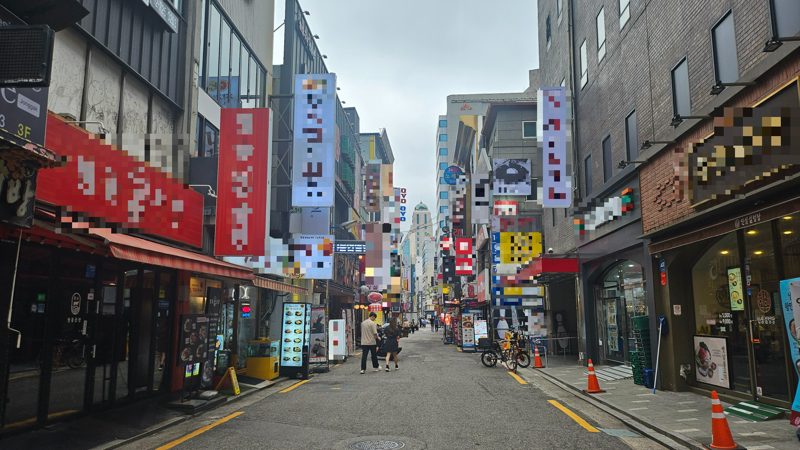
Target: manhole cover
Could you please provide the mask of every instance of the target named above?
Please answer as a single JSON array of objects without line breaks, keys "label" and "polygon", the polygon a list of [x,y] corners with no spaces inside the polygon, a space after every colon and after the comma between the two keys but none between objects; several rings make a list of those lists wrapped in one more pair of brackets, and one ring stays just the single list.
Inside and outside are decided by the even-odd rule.
[{"label": "manhole cover", "polygon": [[368,440],[354,443],[349,445],[349,449],[362,450],[378,450],[399,449],[405,447],[405,445],[403,442],[388,440]]}]

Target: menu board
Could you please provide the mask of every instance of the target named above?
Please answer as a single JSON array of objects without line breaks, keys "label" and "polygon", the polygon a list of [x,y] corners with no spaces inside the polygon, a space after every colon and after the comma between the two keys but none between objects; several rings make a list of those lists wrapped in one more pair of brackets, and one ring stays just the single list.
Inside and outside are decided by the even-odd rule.
[{"label": "menu board", "polygon": [[218,341],[216,338],[218,333],[220,317],[220,313],[222,302],[222,289],[217,288],[207,287],[206,313],[209,317],[209,331],[208,335],[215,337],[215,339],[208,339],[208,354],[209,360],[215,360]]},{"label": "menu board", "polygon": [[474,327],[473,314],[462,314],[462,334],[463,338],[462,343],[463,348],[474,348],[475,344],[475,331]]},{"label": "menu board", "polygon": [[695,374],[697,382],[713,385],[728,389],[730,388],[730,370],[728,366],[729,352],[727,344],[727,339],[723,337],[699,336],[694,336]]},{"label": "menu board", "polygon": [[727,269],[728,279],[728,283],[731,308],[732,311],[744,311],[744,297],[741,276],[741,269],[737,267],[735,268]]},{"label": "menu board", "polygon": [[185,366],[208,360],[208,346],[209,326],[210,320],[208,315],[194,314],[183,314],[181,318],[180,336],[178,349],[177,364],[178,367]]},{"label": "menu board", "polygon": [[299,367],[303,365],[303,347],[308,344],[310,337],[310,319],[311,309],[309,304],[301,303],[285,303],[283,310],[283,323],[281,336],[281,365],[285,367]]},{"label": "menu board", "polygon": [[474,340],[477,341],[481,338],[489,338],[488,333],[487,324],[486,320],[474,320]]}]

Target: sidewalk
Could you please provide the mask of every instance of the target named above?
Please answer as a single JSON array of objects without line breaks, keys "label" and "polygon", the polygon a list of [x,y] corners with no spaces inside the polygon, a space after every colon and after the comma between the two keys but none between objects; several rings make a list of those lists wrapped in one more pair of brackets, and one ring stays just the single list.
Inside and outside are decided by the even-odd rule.
[{"label": "sidewalk", "polygon": [[167,403],[178,398],[181,393],[174,393],[160,397],[138,401],[128,406],[95,413],[51,425],[32,431],[0,438],[0,448],[19,449],[37,449],[82,450],[93,448],[108,450],[118,447],[215,409],[230,402],[239,400],[285,379],[281,378],[256,385],[241,384],[241,395],[234,396],[231,388],[221,390],[215,404],[194,414],[188,414],[168,408]]},{"label": "sidewalk", "polygon": [[[600,381],[600,387],[607,393],[592,395],[591,398],[630,418],[658,431],[676,441],[693,448],[700,448],[701,443],[708,444],[711,440],[711,398],[688,392],[653,391],[642,386],[635,385],[632,378],[613,381]],[[797,450],[800,446],[796,434],[797,429],[786,420],[781,419],[762,422],[752,422],[729,416],[728,423],[736,443],[750,450],[786,449]],[[587,368],[573,364],[563,365],[563,359],[559,360],[551,357],[549,367],[545,369],[528,369],[553,383],[573,392],[577,395],[587,396],[580,391],[587,386]],[[722,401],[723,409],[732,405]],[[602,369],[606,366],[596,366],[596,369]]]}]

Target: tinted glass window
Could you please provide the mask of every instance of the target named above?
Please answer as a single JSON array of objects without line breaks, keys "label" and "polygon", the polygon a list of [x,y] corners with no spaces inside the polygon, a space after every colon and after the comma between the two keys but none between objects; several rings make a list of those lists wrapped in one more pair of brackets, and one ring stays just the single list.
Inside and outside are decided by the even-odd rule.
[{"label": "tinted glass window", "polygon": [[691,115],[690,95],[689,86],[687,62],[685,58],[672,72],[672,80],[673,102],[674,114],[679,115]]},{"label": "tinted glass window", "polygon": [[626,131],[627,155],[629,160],[634,160],[638,155],[638,134],[636,113],[634,110],[626,119]]},{"label": "tinted glass window", "polygon": [[712,40],[714,55],[714,64],[716,79],[724,83],[734,82],[739,79],[738,64],[733,19],[733,15],[729,12],[725,18],[716,25],[712,31]]},{"label": "tinted glass window", "polygon": [[602,142],[603,152],[604,180],[604,182],[609,180],[613,177],[612,154],[611,149],[610,136]]},{"label": "tinted glass window", "polygon": [[585,176],[586,195],[592,192],[593,185],[592,170],[592,159],[591,154],[585,158],[584,166]]}]

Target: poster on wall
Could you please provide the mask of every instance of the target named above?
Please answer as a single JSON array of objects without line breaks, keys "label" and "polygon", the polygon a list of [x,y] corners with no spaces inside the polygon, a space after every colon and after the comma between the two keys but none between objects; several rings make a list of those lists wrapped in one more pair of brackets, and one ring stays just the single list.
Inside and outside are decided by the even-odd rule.
[{"label": "poster on wall", "polygon": [[609,351],[618,352],[620,351],[619,346],[619,338],[617,316],[617,300],[607,300],[607,318],[608,322],[607,325],[608,345]]},{"label": "poster on wall", "polygon": [[[800,330],[798,329],[800,312],[800,278],[780,281],[780,290],[781,306],[790,344],[791,356],[796,373],[800,376]],[[790,421],[794,426],[800,426],[800,389],[797,389],[793,403]]]},{"label": "poster on wall", "polygon": [[181,367],[208,360],[209,315],[199,314],[183,314],[180,320],[181,325],[178,349],[177,366]]},{"label": "poster on wall", "polygon": [[310,346],[310,353],[309,355],[311,363],[325,363],[327,354],[326,349],[326,342],[327,342],[325,334],[327,326],[325,308],[320,307],[318,308],[312,308],[311,317],[311,331],[309,344]]},{"label": "poster on wall", "polygon": [[741,269],[737,266],[736,268],[727,269],[730,301],[732,311],[744,311],[744,299],[741,276]]},{"label": "poster on wall", "polygon": [[303,363],[303,347],[308,344],[310,337],[310,305],[303,303],[286,303],[283,308],[283,317],[281,355],[281,367],[301,367]]},{"label": "poster on wall", "polygon": [[722,388],[729,389],[731,384],[730,377],[730,371],[728,363],[729,356],[729,352],[727,344],[727,338],[723,337],[702,336],[694,335],[694,342],[695,368],[695,377],[697,382],[717,386]]}]

